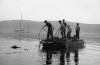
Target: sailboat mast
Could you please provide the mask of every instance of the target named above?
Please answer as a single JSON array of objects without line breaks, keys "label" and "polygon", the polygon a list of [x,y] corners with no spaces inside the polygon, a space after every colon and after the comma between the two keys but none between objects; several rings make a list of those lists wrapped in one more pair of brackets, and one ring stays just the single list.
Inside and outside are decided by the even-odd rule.
[{"label": "sailboat mast", "polygon": [[20,25],[20,31],[19,29],[20,37],[20,43],[22,40],[22,14],[21,12],[21,17],[19,25]]},{"label": "sailboat mast", "polygon": [[20,25],[20,32],[22,29],[22,14],[21,12],[21,16]]}]

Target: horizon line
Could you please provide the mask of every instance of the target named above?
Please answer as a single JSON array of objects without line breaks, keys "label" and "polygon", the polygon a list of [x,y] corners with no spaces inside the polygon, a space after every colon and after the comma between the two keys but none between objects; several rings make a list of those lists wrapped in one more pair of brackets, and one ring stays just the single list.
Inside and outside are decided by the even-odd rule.
[{"label": "horizon line", "polygon": [[[14,20],[18,21],[22,20],[27,21],[39,22],[43,22],[45,20],[42,21],[36,20],[24,19],[9,19],[7,20],[0,20],[0,22],[7,21],[13,21]],[[78,22],[65,20],[67,22],[75,23],[86,24],[92,24],[90,25],[94,24],[98,24],[96,25],[100,24],[100,23],[88,23]],[[46,21],[53,22],[57,22],[57,20],[48,20]],[[58,21],[59,21],[59,20],[58,19]]]}]

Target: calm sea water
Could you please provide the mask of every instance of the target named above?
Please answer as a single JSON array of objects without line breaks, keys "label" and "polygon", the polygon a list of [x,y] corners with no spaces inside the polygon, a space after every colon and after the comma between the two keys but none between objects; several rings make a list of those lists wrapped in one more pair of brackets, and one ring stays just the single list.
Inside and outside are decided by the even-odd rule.
[{"label": "calm sea water", "polygon": [[[19,41],[21,40],[11,39],[0,39],[0,65],[48,65],[47,62],[46,64],[47,54],[43,52],[41,52],[41,50],[39,48],[39,42],[38,40],[26,39]],[[74,53],[71,53],[70,57],[70,61],[68,62],[67,62],[65,57],[65,61],[65,65],[76,65],[74,64],[79,65],[100,65],[100,42],[98,41],[92,40],[93,39],[89,40],[85,40],[86,44],[86,48],[83,49],[79,51],[79,60],[77,64],[75,63],[74,58]],[[59,53],[57,54],[52,54],[51,64],[49,65],[64,65],[64,64],[60,64],[60,58],[61,54]],[[10,48],[14,45],[17,45],[19,47],[21,48],[15,49]]]}]

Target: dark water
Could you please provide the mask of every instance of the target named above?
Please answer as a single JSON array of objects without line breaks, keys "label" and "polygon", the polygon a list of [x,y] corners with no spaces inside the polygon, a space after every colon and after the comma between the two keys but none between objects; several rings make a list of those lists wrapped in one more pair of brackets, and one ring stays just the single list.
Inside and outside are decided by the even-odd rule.
[{"label": "dark water", "polygon": [[[89,41],[91,40],[86,40],[87,44],[86,43],[86,48],[83,49],[75,52],[74,53],[70,53],[70,56],[63,51],[56,53],[55,54],[49,51],[47,52],[42,52],[40,47],[40,50],[39,47],[39,41],[37,40],[26,40],[28,39],[20,41],[19,40],[11,39],[0,39],[0,65],[98,65],[100,64],[99,59],[100,61],[100,46],[96,44],[99,44],[99,42]],[[10,48],[14,45],[16,45],[20,47],[21,48],[15,49]]]}]

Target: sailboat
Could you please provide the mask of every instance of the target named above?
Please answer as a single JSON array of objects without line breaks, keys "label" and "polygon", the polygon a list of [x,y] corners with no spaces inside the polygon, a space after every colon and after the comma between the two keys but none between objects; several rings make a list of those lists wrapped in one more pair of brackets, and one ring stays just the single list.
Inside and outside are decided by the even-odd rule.
[{"label": "sailboat", "polygon": [[21,41],[22,39],[22,35],[25,31],[22,27],[23,22],[22,17],[22,13],[21,16],[20,20],[18,20],[18,25],[16,27],[15,31],[17,35],[19,40]]},{"label": "sailboat", "polygon": [[21,42],[22,38],[29,38],[30,36],[30,27],[29,23],[27,24],[25,24],[23,18],[23,14],[21,12],[21,16],[19,21],[18,19],[18,24],[15,30],[15,32],[16,32],[18,37],[17,37]]},{"label": "sailboat", "polygon": [[21,15],[21,19],[17,21],[19,21],[17,28],[16,30],[15,28],[15,32],[21,32],[25,30],[23,29],[22,28],[22,21],[23,23],[22,17],[22,13]]}]

